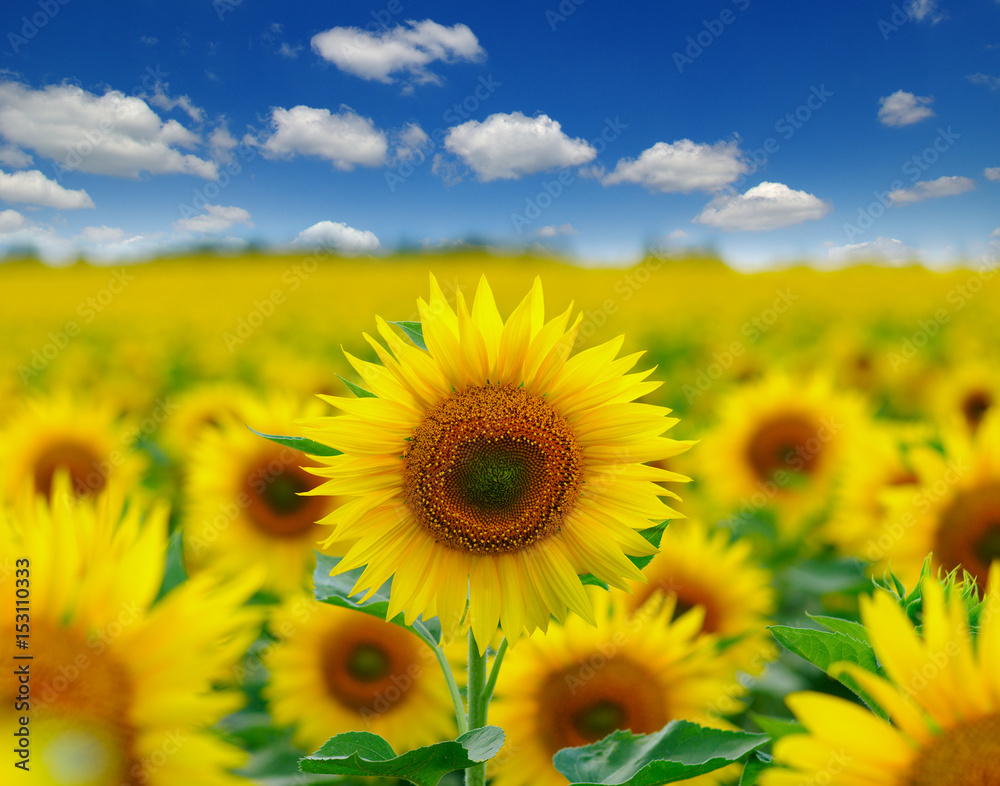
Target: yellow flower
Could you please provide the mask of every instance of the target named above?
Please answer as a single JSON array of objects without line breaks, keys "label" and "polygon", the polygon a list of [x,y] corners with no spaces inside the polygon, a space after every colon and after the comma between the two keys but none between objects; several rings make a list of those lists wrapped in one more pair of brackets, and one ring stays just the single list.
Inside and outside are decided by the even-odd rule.
[{"label": "yellow flower", "polygon": [[697,613],[702,620],[701,631],[715,635],[724,645],[724,656],[735,669],[758,675],[777,654],[772,638],[765,628],[774,612],[775,600],[771,572],[754,563],[750,540],[731,541],[727,530],[710,528],[698,520],[690,519],[671,524],[663,534],[659,552],[645,569],[647,584],[633,584],[633,595],[626,602],[631,613],[641,613],[646,603],[660,603],[668,599],[673,603],[675,617]]},{"label": "yellow flower", "polygon": [[0,494],[17,499],[26,485],[32,493],[50,495],[54,477],[59,469],[68,472],[73,492],[79,496],[100,492],[113,477],[124,488],[132,488],[145,468],[145,458],[132,448],[139,429],[121,418],[110,398],[90,405],[65,395],[28,399],[19,412],[6,422],[0,436]]},{"label": "yellow flower", "polygon": [[580,316],[567,327],[571,309],[545,323],[539,280],[504,324],[485,278],[481,280],[471,312],[460,292],[455,313],[432,276],[430,300],[418,302],[426,351],[403,341],[386,321],[378,319],[379,331],[391,351],[365,336],[383,363],[378,365],[347,357],[376,398],[326,398],[346,414],[304,422],[312,437],[343,452],[315,473],[329,479],[315,493],[354,497],[322,522],[333,527],[326,544],[348,548],[337,571],[368,565],[354,588],[375,590],[393,576],[389,617],[404,611],[408,622],[423,612],[439,615],[447,638],[458,629],[469,601],[468,621],[482,650],[499,625],[513,644],[524,630],[545,629],[551,616],[562,621],[570,609],[593,622],[592,606],[577,575],[588,572],[621,589],[642,575],[626,557],[655,551],[637,531],[677,515],[660,497],[676,496],[656,483],[687,479],[643,464],[682,452],[690,445],[660,436],[676,422],[664,408],[633,402],[660,385],[644,381],[650,372],[629,374],[640,353],[617,359],[621,338],[569,357],[582,321]]},{"label": "yellow flower", "polygon": [[263,659],[271,677],[264,693],[276,724],[295,726],[295,742],[311,753],[336,734],[354,730],[372,731],[386,739],[397,753],[455,737],[454,707],[444,678],[429,648],[414,635],[400,627],[360,612],[320,603],[304,595],[290,598],[273,614],[270,627],[278,640]]},{"label": "yellow flower", "polygon": [[786,701],[808,733],[784,737],[775,744],[775,759],[789,768],[769,770],[761,776],[762,786],[799,786],[822,783],[832,786],[971,786],[1000,783],[1000,563],[993,563],[978,633],[974,640],[970,634],[966,606],[956,586],[948,593],[933,579],[923,580],[923,625],[919,635],[894,598],[884,591],[862,601],[861,614],[872,645],[886,676],[881,678],[849,663],[843,667],[890,716],[890,724],[856,703],[825,694],[803,693],[790,695]]},{"label": "yellow flower", "polygon": [[882,495],[888,507],[887,523],[874,542],[877,555],[890,564],[898,576],[912,583],[928,553],[933,552],[935,566],[950,570],[960,566],[982,581],[991,562],[1000,558],[1000,413],[994,412],[984,418],[976,432],[970,435],[965,428],[952,428],[943,434],[944,453],[928,447],[911,450],[911,462],[918,481],[917,485],[894,489]]},{"label": "yellow flower", "polygon": [[844,448],[860,431],[862,412],[860,402],[854,394],[835,391],[827,380],[819,376],[800,380],[778,373],[773,373],[764,380],[729,394],[721,404],[720,420],[699,447],[698,453],[706,487],[705,493],[728,505],[737,519],[748,518],[760,509],[771,508],[777,510],[779,536],[790,538],[799,535],[808,516],[823,507],[841,467]]},{"label": "yellow flower", "polygon": [[[15,704],[16,681],[0,680],[0,721],[6,729],[17,729],[29,717],[31,784],[113,786],[124,783],[163,786],[191,783],[219,786],[244,782],[226,772],[244,762],[244,754],[205,728],[241,706],[243,698],[238,691],[212,688],[252,641],[259,624],[257,613],[240,607],[252,590],[252,582],[222,583],[208,575],[182,583],[154,604],[164,571],[167,508],[159,505],[145,518],[133,502],[126,508],[116,485],[97,497],[74,501],[65,473],[58,474],[53,486],[51,506],[40,498],[36,505],[24,505],[13,515],[0,511],[0,551],[11,563],[1,590],[13,599],[16,579],[26,577],[29,621],[26,649],[15,649],[14,609],[0,621],[0,656],[6,664],[29,663],[31,678],[30,710]],[[31,661],[14,660],[15,656],[27,654]]]},{"label": "yellow flower", "polygon": [[[195,571],[210,567],[231,575],[241,575],[249,564],[266,568],[265,587],[280,593],[299,590],[308,583],[315,563],[314,553],[323,530],[316,523],[338,504],[333,498],[301,495],[317,486],[317,480],[303,468],[316,465],[299,451],[266,440],[248,429],[247,424],[264,433],[285,433],[289,421],[304,410],[296,399],[275,397],[267,401],[246,401],[242,404],[247,423],[230,418],[222,420],[216,428],[203,431],[200,443],[194,448],[188,469],[186,491],[188,507],[184,528],[184,547],[189,566]],[[324,410],[320,402],[313,401],[312,411]]]},{"label": "yellow flower", "polygon": [[[628,729],[637,734],[654,733],[676,718],[716,727],[724,725],[718,715],[739,711],[744,690],[732,677],[731,666],[716,653],[713,637],[703,635],[701,610],[674,619],[674,600],[668,597],[659,608],[646,607],[639,615],[629,615],[623,594],[614,590],[593,592],[599,620],[595,629],[578,617],[570,617],[563,626],[553,626],[546,635],[535,634],[507,653],[502,665],[489,721],[505,730],[507,738],[504,751],[493,764],[495,786],[558,786],[568,782],[552,765],[552,756],[562,748],[593,743],[617,729]],[[715,773],[692,782],[717,783]]]}]

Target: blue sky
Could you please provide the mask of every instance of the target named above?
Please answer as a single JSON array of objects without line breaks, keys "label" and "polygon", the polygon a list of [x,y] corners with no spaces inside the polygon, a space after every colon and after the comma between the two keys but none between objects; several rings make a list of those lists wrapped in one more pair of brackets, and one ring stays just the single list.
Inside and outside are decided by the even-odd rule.
[{"label": "blue sky", "polygon": [[56,263],[82,252],[99,260],[119,260],[207,242],[238,248],[248,242],[279,248],[329,245],[351,253],[381,253],[405,246],[447,246],[468,238],[503,246],[548,245],[588,263],[633,261],[646,245],[713,248],[734,265],[752,269],[804,258],[824,267],[875,253],[891,261],[916,256],[934,265],[996,252],[1000,239],[1000,7],[998,0],[776,3],[742,0],[682,3],[514,2],[495,4],[380,2],[82,2],[78,0],[11,0],[0,15],[0,249],[31,246]]}]

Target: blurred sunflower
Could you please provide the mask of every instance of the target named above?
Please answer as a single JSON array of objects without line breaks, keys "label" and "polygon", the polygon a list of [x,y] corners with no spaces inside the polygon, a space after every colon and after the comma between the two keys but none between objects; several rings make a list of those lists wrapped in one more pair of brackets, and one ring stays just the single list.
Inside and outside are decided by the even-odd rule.
[{"label": "blurred sunflower", "polygon": [[144,455],[132,449],[138,430],[133,423],[120,417],[119,410],[109,398],[97,403],[80,402],[66,394],[28,399],[17,413],[11,416],[0,431],[0,493],[12,498],[19,497],[25,485],[34,493],[50,496],[54,478],[58,470],[67,471],[73,492],[79,496],[99,492],[113,479],[126,488],[134,488],[146,465]]},{"label": "blurred sunflower", "polygon": [[931,394],[931,415],[947,425],[958,419],[970,432],[975,432],[988,412],[1000,401],[1000,374],[995,365],[978,360],[957,363],[946,372],[937,376],[935,386]]},{"label": "blurred sunflower", "polygon": [[276,724],[295,727],[294,740],[303,748],[313,752],[334,734],[355,730],[371,731],[385,738],[397,753],[452,738],[457,733],[451,696],[443,676],[429,649],[409,631],[373,616],[319,602],[304,595],[288,598],[272,616],[270,627],[279,638],[263,660],[271,676],[264,693]]},{"label": "blurred sunflower", "polygon": [[868,636],[886,676],[882,678],[849,663],[841,667],[891,716],[888,723],[856,703],[824,693],[791,694],[786,701],[808,733],[784,737],[774,745],[775,760],[789,768],[767,770],[759,777],[763,786],[800,786],[807,783],[824,783],[833,786],[940,786],[976,786],[1000,783],[1000,613],[1000,563],[994,563],[990,571],[986,601],[977,637],[970,636],[967,606],[959,585],[946,592],[938,582],[928,578],[923,581],[923,624],[919,634],[891,594],[881,590],[872,598],[862,598],[861,613]]},{"label": "blurred sunflower", "polygon": [[198,442],[202,431],[207,428],[219,428],[225,424],[242,425],[248,421],[245,411],[252,394],[245,386],[235,382],[212,382],[193,386],[169,398],[174,411],[164,424],[161,443],[170,455],[183,461]]},{"label": "blurred sunflower", "polygon": [[[14,613],[0,620],[0,658],[12,665],[16,654],[31,654],[31,783],[69,786],[173,785],[184,782],[219,786],[244,782],[227,771],[242,764],[244,753],[205,728],[239,707],[245,700],[240,692],[212,687],[248,646],[260,625],[256,613],[240,607],[251,591],[251,581],[223,583],[208,575],[185,582],[153,604],[164,573],[167,508],[158,505],[147,516],[132,502],[126,507],[115,483],[97,498],[74,500],[66,473],[57,474],[49,503],[23,504],[14,515],[0,510],[0,554],[30,561],[30,630],[27,650],[15,649]],[[16,681],[0,681],[0,723],[16,729],[24,712],[15,710]],[[4,580],[12,597],[16,572],[12,569]]]},{"label": "blurred sunflower", "polygon": [[870,548],[875,556],[892,565],[894,572],[906,581],[914,581],[927,554],[932,552],[935,566],[950,570],[960,566],[982,581],[986,576],[989,564],[1000,557],[1000,412],[994,412],[985,417],[974,435],[956,426],[942,435],[944,453],[928,447],[914,448],[911,452],[911,462],[918,481],[915,486],[887,490],[883,496],[888,507],[887,523]]},{"label": "blurred sunflower", "polygon": [[[669,596],[658,609],[647,607],[641,615],[629,615],[623,593],[593,592],[598,622],[596,629],[577,617],[569,617],[564,626],[552,626],[546,634],[535,634],[507,653],[496,687],[489,721],[505,729],[507,754],[491,762],[494,786],[557,786],[568,782],[552,765],[553,754],[565,747],[586,745],[600,740],[616,729],[628,729],[637,734],[654,733],[676,718],[716,727],[725,726],[719,715],[739,711],[743,689],[732,677],[732,667],[716,653],[713,638],[703,635],[701,610],[674,619],[675,601]],[[690,782],[707,784],[719,782],[715,773]]]},{"label": "blurred sunflower", "polygon": [[765,629],[774,611],[775,601],[771,572],[754,563],[750,540],[731,541],[729,531],[719,528],[710,528],[699,520],[689,519],[670,524],[663,534],[659,552],[644,570],[648,584],[633,583],[633,595],[625,601],[630,613],[640,612],[646,603],[661,604],[668,600],[673,604],[673,615],[678,618],[697,612],[702,620],[701,631],[716,636],[733,668],[758,675],[777,654],[772,638]]},{"label": "blurred sunflower", "polygon": [[723,502],[738,517],[750,517],[757,510],[770,507],[778,511],[778,535],[787,538],[798,536],[806,518],[824,505],[842,464],[844,449],[858,434],[863,421],[860,400],[853,394],[834,390],[822,375],[800,380],[780,373],[772,373],[760,382],[732,392],[720,403],[720,420],[700,445],[698,452],[707,494]]},{"label": "blurred sunflower", "polygon": [[911,448],[927,444],[931,436],[930,428],[917,424],[901,424],[876,421],[846,447],[842,475],[833,494],[833,503],[829,518],[821,528],[826,541],[835,545],[841,553],[875,562],[881,570],[886,566],[877,544],[888,521],[888,508],[885,496],[887,489],[909,489],[911,493],[916,491],[919,479],[910,464],[909,453]]},{"label": "blurred sunflower", "polygon": [[539,280],[504,324],[485,278],[481,279],[471,313],[461,292],[454,312],[432,276],[430,302],[417,301],[427,351],[403,341],[383,319],[377,328],[393,354],[366,335],[382,362],[381,366],[347,357],[376,397],[327,399],[347,414],[304,422],[311,437],[342,451],[314,473],[329,479],[317,492],[354,497],[323,522],[334,527],[326,542],[348,548],[337,571],[368,565],[354,590],[376,589],[394,575],[388,617],[405,611],[406,621],[433,610],[441,619],[447,639],[458,629],[469,603],[468,621],[482,651],[499,625],[513,644],[524,630],[545,629],[551,616],[562,621],[569,609],[593,622],[593,611],[578,574],[591,573],[617,588],[642,576],[627,557],[656,551],[637,531],[677,515],[660,497],[676,497],[656,482],[687,480],[682,476],[643,464],[682,452],[690,445],[660,436],[676,422],[664,408],[633,402],[660,385],[644,381],[650,372],[628,374],[641,354],[615,359],[624,341],[620,338],[570,357],[583,315],[567,327],[572,307],[546,323]]},{"label": "blurred sunflower", "polygon": [[317,399],[305,404],[292,397],[273,397],[266,401],[246,400],[242,406],[246,423],[229,418],[220,421],[217,428],[203,430],[200,442],[193,448],[186,479],[187,510],[184,526],[184,544],[188,565],[195,570],[211,567],[232,575],[240,575],[248,564],[266,567],[265,588],[281,593],[297,590],[307,585],[315,562],[314,552],[324,532],[316,523],[339,504],[334,497],[304,495],[319,484],[304,468],[317,466],[310,458],[295,450],[269,441],[253,433],[246,424],[263,433],[285,433],[292,419],[302,414],[318,413],[325,408]]}]

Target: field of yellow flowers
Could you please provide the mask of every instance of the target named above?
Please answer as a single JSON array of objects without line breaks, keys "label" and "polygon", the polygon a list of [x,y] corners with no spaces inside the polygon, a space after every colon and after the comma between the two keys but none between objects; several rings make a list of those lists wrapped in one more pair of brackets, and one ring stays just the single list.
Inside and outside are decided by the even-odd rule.
[{"label": "field of yellow flowers", "polygon": [[[371,259],[299,256],[190,256],[121,267],[48,267],[29,261],[0,265],[0,658],[5,675],[30,663],[30,679],[0,681],[5,773],[22,760],[46,784],[301,784],[354,778],[350,770],[298,768],[299,760],[342,732],[375,732],[398,754],[449,740],[466,731],[454,710],[466,695],[464,643],[439,640],[435,619],[383,622],[416,603],[437,612],[406,544],[386,544],[400,559],[395,580],[409,595],[362,615],[346,598],[354,588],[326,574],[357,542],[338,541],[368,488],[361,468],[351,485],[336,478],[329,459],[259,435],[311,436],[344,397],[368,397],[387,361],[386,342],[421,346],[419,298],[428,299],[429,272],[460,318],[486,278],[505,321],[540,278],[547,320],[573,306],[565,353],[649,374],[634,381],[642,404],[672,408],[674,449],[639,463],[634,483],[659,484],[675,517],[654,535],[660,551],[624,575],[598,560],[578,595],[593,604],[595,625],[572,612],[509,648],[498,631],[491,648],[502,659],[489,721],[506,730],[506,743],[485,769],[496,786],[587,782],[585,769],[551,762],[560,749],[594,743],[620,728],[651,735],[676,720],[740,737],[743,747],[709,766],[672,777],[699,783],[872,783],[870,771],[945,773],[966,765],[960,746],[1000,737],[1000,620],[992,622],[1000,586],[1000,287],[993,259],[948,272],[866,266],[825,273],[805,267],[741,275],[714,258],[650,256],[627,269],[589,269],[554,259],[461,252]],[[516,607],[497,610],[505,634],[522,625]],[[665,783],[637,767],[632,783]],[[405,772],[374,767],[369,773],[390,778]],[[453,666],[454,686],[438,666]]]}]

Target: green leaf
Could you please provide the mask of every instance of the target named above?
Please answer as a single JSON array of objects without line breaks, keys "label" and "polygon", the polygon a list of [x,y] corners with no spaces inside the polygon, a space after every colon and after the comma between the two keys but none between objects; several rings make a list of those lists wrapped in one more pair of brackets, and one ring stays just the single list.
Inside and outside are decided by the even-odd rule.
[{"label": "green leaf", "polygon": [[165,568],[160,588],[157,597],[157,601],[188,578],[184,560],[181,530],[176,530],[170,535],[167,551]]},{"label": "green leaf", "polygon": [[257,431],[248,425],[247,428],[257,435],[281,445],[292,448],[306,454],[316,456],[332,456],[342,454],[339,450],[304,437],[294,436],[282,436],[265,434]]},{"label": "green leaf", "polygon": [[[664,521],[657,525],[637,532],[654,546],[659,549],[663,534],[670,521]],[[581,583],[585,585],[591,585],[600,587],[605,590],[609,589],[608,585],[593,575],[588,573],[579,576]],[[641,570],[647,566],[652,559],[654,555],[635,557],[628,555],[628,559]]]},{"label": "green leaf", "polygon": [[[351,591],[365,568],[361,567],[335,575],[330,575],[331,570],[339,563],[340,558],[316,553],[317,563],[314,574],[315,596],[318,600],[340,607],[354,609],[385,620],[388,609],[391,581],[386,583],[369,599],[363,602],[357,597],[351,597]],[[389,622],[405,628],[421,638],[432,647],[437,647],[441,637],[441,628],[437,617],[424,620],[418,617],[411,626],[404,623],[404,616],[401,612]]]},{"label": "green leaf", "polygon": [[337,375],[340,380],[344,383],[347,388],[359,398],[372,397],[377,397],[375,394],[370,392],[341,376]]},{"label": "green leaf", "polygon": [[780,739],[781,737],[793,734],[805,733],[806,729],[802,724],[791,718],[782,718],[754,713],[750,712],[748,716],[763,732],[767,734],[773,739]]},{"label": "green leaf", "polygon": [[806,592],[818,595],[840,592],[860,592],[870,587],[870,582],[859,560],[853,559],[815,559],[801,562],[789,568],[785,573],[785,580],[790,584]]},{"label": "green leaf", "polygon": [[554,756],[554,764],[557,770],[572,782],[573,786],[654,786],[688,779],[726,766],[767,743],[768,736],[738,731],[728,731],[703,727],[687,721],[673,721],[658,732],[647,735],[634,735],[628,731],[616,731],[602,740],[587,746],[563,749]]},{"label": "green leaf", "polygon": [[831,631],[844,634],[863,644],[871,646],[868,636],[867,631],[863,625],[858,622],[839,618],[820,615],[812,615],[807,612],[806,616],[822,625]]},{"label": "green leaf", "polygon": [[772,757],[765,753],[758,751],[749,757],[744,767],[738,786],[754,786],[757,782],[758,777],[762,771],[770,767],[773,761]]},{"label": "green leaf", "polygon": [[857,640],[846,633],[775,625],[767,626],[779,643],[836,679],[862,699],[875,713],[884,719],[889,717],[871,697],[867,695],[848,674],[841,672],[831,672],[830,667],[839,662],[853,663],[875,674],[882,674],[873,649],[868,643]]},{"label": "green leaf", "polygon": [[422,330],[422,326],[420,322],[404,321],[398,321],[391,323],[400,327],[413,342],[418,347],[425,350],[427,349],[423,336]]},{"label": "green leaf", "polygon": [[315,753],[300,760],[300,768],[303,772],[361,776],[386,776],[404,779],[420,786],[435,786],[445,774],[474,766],[495,756],[504,743],[504,732],[496,726],[485,726],[460,735],[456,740],[443,742],[413,750],[398,756],[384,739],[373,733],[361,731],[339,734],[330,739]]}]

